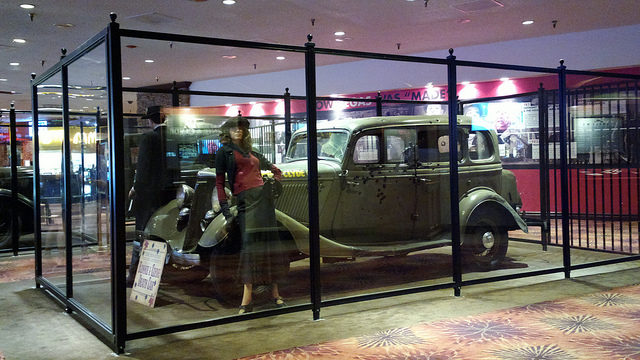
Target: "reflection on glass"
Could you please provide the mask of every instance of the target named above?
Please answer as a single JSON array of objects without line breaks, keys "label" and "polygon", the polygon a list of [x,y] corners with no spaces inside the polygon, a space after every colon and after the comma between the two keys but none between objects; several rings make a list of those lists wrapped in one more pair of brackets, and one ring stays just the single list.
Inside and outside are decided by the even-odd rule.
[{"label": "reflection on glass", "polygon": [[70,159],[71,165],[69,182],[71,186],[71,231],[74,298],[107,324],[111,324],[111,253],[110,238],[109,167],[108,155],[110,147],[107,122],[108,115],[105,111],[108,107],[106,87],[106,63],[104,57],[104,44],[75,60],[68,68]]},{"label": "reflection on glass", "polygon": [[62,175],[63,171],[63,129],[62,122],[61,77],[58,73],[38,87],[38,128],[39,152],[33,155],[38,157],[39,162],[40,190],[40,206],[41,216],[40,220],[42,244],[42,266],[43,276],[52,282],[64,293],[66,292],[66,248],[64,226],[64,180]]},{"label": "reflection on glass", "polygon": [[[346,132],[339,130],[328,130],[319,132],[317,136],[318,148],[318,157],[324,159],[334,159],[340,162],[342,161],[345,153],[348,138],[348,134]],[[300,133],[300,134],[292,138],[285,160],[286,161],[293,161],[307,158],[307,137],[306,133]]]}]

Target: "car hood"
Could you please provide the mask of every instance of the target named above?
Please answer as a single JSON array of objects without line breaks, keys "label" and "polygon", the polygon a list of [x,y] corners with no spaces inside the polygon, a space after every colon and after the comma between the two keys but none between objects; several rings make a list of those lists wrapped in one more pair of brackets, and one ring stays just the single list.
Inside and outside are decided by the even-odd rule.
[{"label": "car hood", "polygon": [[[276,165],[282,172],[282,181],[294,180],[298,180],[302,178],[307,178],[308,172],[307,160],[299,160],[290,162],[277,164]],[[318,175],[319,179],[335,179],[341,171],[341,164],[334,161],[318,160]]]},{"label": "car hood", "polygon": [[[306,179],[308,173],[307,160],[300,160],[284,163],[275,164],[282,172],[282,181],[301,179]],[[341,164],[334,161],[320,160],[318,162],[318,169],[319,179],[335,179],[341,171]],[[215,168],[206,168],[199,171],[197,175],[199,179],[215,177]],[[270,173],[267,171],[263,171],[263,173]]]}]

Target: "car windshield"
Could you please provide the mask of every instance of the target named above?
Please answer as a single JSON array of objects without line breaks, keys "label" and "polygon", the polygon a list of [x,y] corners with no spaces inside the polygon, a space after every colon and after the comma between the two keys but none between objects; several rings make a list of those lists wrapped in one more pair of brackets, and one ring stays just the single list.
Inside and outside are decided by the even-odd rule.
[{"label": "car windshield", "polygon": [[[346,132],[337,130],[332,130],[330,131],[319,131],[317,136],[318,148],[318,158],[323,159],[334,159],[341,162],[344,156],[348,139],[348,135]],[[287,154],[286,161],[292,161],[307,158],[307,133],[302,133],[292,138]]]}]

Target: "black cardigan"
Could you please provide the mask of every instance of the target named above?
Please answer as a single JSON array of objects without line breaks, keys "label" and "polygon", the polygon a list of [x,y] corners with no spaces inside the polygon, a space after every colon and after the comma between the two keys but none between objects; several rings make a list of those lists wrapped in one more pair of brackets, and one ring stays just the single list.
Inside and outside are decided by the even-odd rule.
[{"label": "black cardigan", "polygon": [[[216,176],[224,178],[226,172],[227,177],[226,179],[233,194],[234,190],[233,186],[235,182],[236,166],[235,158],[233,152],[235,149],[243,154],[248,154],[234,144],[226,144],[220,148],[216,154],[215,164],[216,172]],[[259,161],[259,168],[262,170],[271,170],[273,165],[270,161],[265,158],[262,154],[252,150],[251,152]]]}]

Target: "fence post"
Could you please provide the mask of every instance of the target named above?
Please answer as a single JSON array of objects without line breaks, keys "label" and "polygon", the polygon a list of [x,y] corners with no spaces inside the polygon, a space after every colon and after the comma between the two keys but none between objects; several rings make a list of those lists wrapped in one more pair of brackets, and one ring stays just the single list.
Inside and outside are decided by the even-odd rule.
[{"label": "fence post", "polygon": [[125,274],[126,270],[126,247],[124,169],[124,131],[122,119],[123,110],[122,99],[122,80],[121,45],[119,24],[116,22],[117,14],[110,13],[111,22],[108,27],[106,38],[107,54],[107,67],[109,100],[108,116],[110,169],[109,198],[111,207],[110,226],[112,253],[111,259],[112,263],[112,329],[114,337],[113,345],[118,354],[124,353],[127,330],[127,311]]},{"label": "fence post", "polygon": [[569,207],[568,163],[567,144],[567,120],[566,116],[567,112],[565,92],[566,94],[566,68],[564,65],[564,60],[560,60],[560,65],[558,68],[558,79],[559,83],[558,90],[559,118],[560,145],[561,185],[562,228],[563,262],[565,278],[570,278],[571,259],[570,255],[569,220],[570,214]]},{"label": "fence post", "polygon": [[458,110],[457,89],[456,58],[453,54],[454,50],[449,48],[449,55],[447,59],[448,85],[448,104],[449,136],[449,151],[450,193],[450,199],[452,250],[452,259],[454,290],[454,296],[460,296],[461,291],[462,273],[462,269],[460,247],[461,242],[460,233],[459,199],[458,154],[457,144],[458,140],[457,131],[457,114]]},{"label": "fence post", "polygon": [[548,209],[549,195],[548,180],[549,176],[548,169],[547,149],[548,145],[548,133],[547,126],[548,120],[546,96],[545,90],[541,82],[538,91],[538,110],[539,132],[539,160],[540,174],[539,178],[540,198],[541,239],[543,251],[547,251],[549,239],[549,218]]},{"label": "fence post", "polygon": [[[15,104],[11,103],[9,115],[10,121],[10,158],[11,180],[10,179],[11,187],[11,205],[13,209],[18,209],[18,188],[17,169],[18,165],[17,148],[17,126],[16,119]],[[11,211],[11,235],[13,255],[18,257],[20,232],[18,218],[18,211]]]},{"label": "fence post", "polygon": [[306,49],[305,56],[305,65],[307,125],[308,185],[309,227],[310,265],[311,297],[313,316],[313,320],[318,320],[320,316],[321,297],[319,239],[319,214],[317,152],[317,125],[316,90],[315,55],[315,45],[312,41],[312,36],[310,33],[307,37],[308,41],[305,45]]},{"label": "fence post", "polygon": [[284,95],[284,114],[285,136],[285,154],[288,149],[289,144],[291,139],[291,95],[289,92],[289,88],[286,88]]},{"label": "fence post", "polygon": [[[40,193],[41,195],[40,180],[39,135],[38,102],[37,86],[33,85],[36,75],[35,73],[31,73],[31,81],[32,113],[32,125],[33,135],[32,139],[33,149],[33,190],[34,216],[33,221],[35,249],[35,277],[36,279],[42,276],[42,251],[41,222]],[[36,280],[36,288],[40,288],[40,283]]]}]

